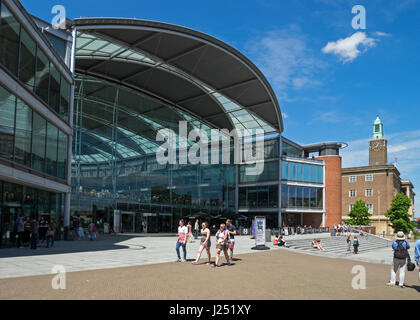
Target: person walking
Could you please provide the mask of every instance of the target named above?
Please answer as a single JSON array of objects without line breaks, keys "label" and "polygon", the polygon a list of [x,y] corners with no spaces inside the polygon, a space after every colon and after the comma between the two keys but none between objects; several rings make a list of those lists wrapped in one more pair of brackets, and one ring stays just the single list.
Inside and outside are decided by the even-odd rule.
[{"label": "person walking", "polygon": [[226,222],[226,227],[229,234],[228,244],[228,248],[230,252],[230,255],[229,262],[232,263],[235,244],[235,237],[237,234],[237,229],[232,223],[230,219],[229,218]]},{"label": "person walking", "polygon": [[[414,258],[415,262],[419,268],[420,266],[420,261],[419,263],[420,253],[420,240],[417,240],[416,244],[415,242],[415,253]],[[420,269],[419,271],[419,282],[420,280]]]},{"label": "person walking", "polygon": [[16,222],[17,228],[17,248],[23,248],[24,234],[24,216],[22,215],[20,216],[19,216]]},{"label": "person walking", "polygon": [[[176,261],[181,262],[186,262],[187,251],[186,250],[186,245],[188,232],[188,228],[184,225],[184,221],[182,218],[179,222],[178,232],[177,237],[178,235],[178,240],[176,245],[176,249],[178,260]],[[181,261],[180,250],[181,246],[183,250],[183,258]]]},{"label": "person walking", "polygon": [[73,228],[74,236],[75,240],[80,240],[80,233],[79,235],[80,229],[80,221],[79,216],[75,216],[74,218],[73,216]]},{"label": "person walking", "polygon": [[94,241],[96,238],[96,226],[94,222],[92,220],[88,227],[89,237],[90,241]]},{"label": "person walking", "polygon": [[57,227],[56,223],[55,223],[54,219],[51,219],[50,223],[48,224],[47,237],[47,241],[46,239],[47,245],[46,243],[46,248],[52,248],[54,245],[55,238],[55,234]]},{"label": "person walking", "polygon": [[27,246],[28,247],[30,246],[31,236],[31,221],[30,217],[26,217],[26,218],[23,224],[24,224],[23,244],[23,246]]},{"label": "person walking", "polygon": [[39,246],[42,246],[46,241],[46,237],[48,229],[48,225],[44,217],[41,217],[40,221],[39,222],[39,242],[40,240]]},{"label": "person walking", "polygon": [[192,241],[193,236],[192,231],[192,225],[191,221],[188,221],[187,226],[188,231],[187,238],[187,242],[191,243]]},{"label": "person walking", "polygon": [[353,241],[354,253],[354,254],[358,254],[359,252],[358,253],[359,246],[360,244],[357,236],[355,236]]},{"label": "person walking", "polygon": [[194,238],[197,239],[198,239],[199,229],[200,228],[199,225],[199,219],[196,219],[194,229]]},{"label": "person walking", "polygon": [[210,251],[211,245],[211,233],[207,222],[202,223],[201,236],[201,243],[197,256],[196,260],[191,264],[196,265],[198,265],[198,263],[202,254],[205,248],[206,249],[208,260],[207,265],[211,265],[211,255]]},{"label": "person walking", "polygon": [[396,286],[396,274],[399,268],[399,287],[404,288],[405,273],[407,266],[408,251],[410,248],[410,246],[406,239],[404,232],[401,231],[396,234],[396,240],[392,243],[392,247],[394,252],[393,262],[391,268],[391,280],[386,284],[389,286]]},{"label": "person walking", "polygon": [[31,249],[34,250],[40,249],[37,247],[39,239],[39,224],[35,217],[33,217],[30,224],[31,228]]},{"label": "person walking", "polygon": [[226,229],[226,225],[225,224],[221,224],[219,229],[216,235],[216,255],[215,264],[211,267],[219,267],[219,266],[220,255],[223,250],[227,264],[230,265],[230,263],[228,253],[228,241],[229,233]]},{"label": "person walking", "polygon": [[347,245],[348,247],[347,251],[350,252],[351,252],[352,239],[352,235],[350,234],[349,234],[346,241],[347,241]]}]

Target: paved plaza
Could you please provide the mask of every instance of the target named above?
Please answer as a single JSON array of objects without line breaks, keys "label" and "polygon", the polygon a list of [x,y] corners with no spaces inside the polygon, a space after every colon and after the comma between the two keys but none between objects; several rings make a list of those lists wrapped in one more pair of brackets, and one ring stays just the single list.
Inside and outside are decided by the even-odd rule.
[{"label": "paved plaza", "polygon": [[[6,249],[0,251],[0,299],[213,299],[218,298],[263,299],[392,299],[397,293],[399,298],[420,299],[420,285],[417,272],[407,273],[407,288],[403,289],[384,287],[389,277],[392,254],[390,248],[381,248],[364,252],[359,255],[333,252],[318,252],[314,250],[299,251],[292,249],[273,248],[269,243],[270,251],[255,251],[251,249],[255,243],[249,236],[238,237],[236,251],[237,259],[232,266],[213,269],[205,265],[193,266],[189,263],[177,263],[175,251],[176,237],[144,237],[120,235],[116,236],[104,236],[96,242],[83,241],[57,242],[55,248],[32,251],[28,249]],[[351,286],[353,265],[365,265],[367,272],[367,290],[353,290]],[[53,267],[58,265],[64,266],[67,273],[67,289],[63,291],[52,290]],[[329,234],[291,236],[287,238],[290,243],[296,241],[307,242],[309,247],[312,239],[316,236],[328,241]],[[189,244],[187,257],[190,261],[195,258],[199,240]],[[203,290],[202,283],[217,284],[221,281],[232,288],[225,292],[216,286]],[[174,290],[178,279],[191,284],[181,295]],[[202,258],[207,258],[204,252]]]}]

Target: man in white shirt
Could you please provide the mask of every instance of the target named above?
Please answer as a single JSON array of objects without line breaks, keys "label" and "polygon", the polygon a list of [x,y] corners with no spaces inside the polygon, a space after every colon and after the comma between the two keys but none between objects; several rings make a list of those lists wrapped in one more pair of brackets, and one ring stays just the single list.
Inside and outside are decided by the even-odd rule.
[{"label": "man in white shirt", "polygon": [[[186,247],[186,243],[188,231],[188,228],[184,225],[184,221],[182,218],[179,222],[178,232],[177,237],[178,235],[178,240],[176,246],[176,250],[178,258],[178,262],[186,262],[186,254],[187,256]],[[180,247],[182,247],[183,251],[183,258],[181,261],[180,251]]]}]

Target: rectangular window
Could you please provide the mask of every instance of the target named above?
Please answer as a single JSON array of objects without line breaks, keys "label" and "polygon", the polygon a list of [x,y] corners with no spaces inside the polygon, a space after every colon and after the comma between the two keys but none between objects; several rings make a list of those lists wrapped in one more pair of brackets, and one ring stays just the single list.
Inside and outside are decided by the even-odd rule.
[{"label": "rectangular window", "polygon": [[354,206],[354,204],[350,204],[349,207],[349,212],[351,212],[353,210]]},{"label": "rectangular window", "polygon": [[14,135],[15,131],[14,129],[15,119],[16,97],[7,90],[0,86],[0,157],[10,160],[14,159],[13,158],[13,151]]},{"label": "rectangular window", "polygon": [[373,195],[373,189],[366,189],[365,192],[365,196],[368,197],[372,197]]},{"label": "rectangular window", "polygon": [[349,178],[349,182],[352,183],[357,182],[357,177],[355,176],[350,176]]},{"label": "rectangular window", "polygon": [[64,180],[67,178],[67,150],[68,138],[66,134],[60,130],[59,129],[58,136],[58,156],[57,161],[58,173],[58,177]]},{"label": "rectangular window", "polygon": [[304,164],[303,167],[303,181],[307,182],[311,182],[311,167],[313,166],[306,164]]},{"label": "rectangular window", "polygon": [[35,84],[35,77],[36,69],[35,71],[36,57],[36,48],[37,50],[36,44],[26,31],[22,27],[21,36],[20,54],[19,63],[19,79],[27,86],[29,90],[33,91]]},{"label": "rectangular window", "polygon": [[36,80],[36,93],[44,102],[48,104],[48,99],[49,83],[50,75],[49,77],[50,69],[50,63],[46,55],[39,49],[37,51]]},{"label": "rectangular window", "polygon": [[61,90],[60,94],[61,100],[59,113],[65,121],[68,121],[69,113],[70,98],[71,90],[70,91],[71,86],[62,76],[61,81]]},{"label": "rectangular window", "polygon": [[357,193],[356,194],[356,190],[350,190],[349,193],[349,197],[351,198],[355,198]]},{"label": "rectangular window", "polygon": [[373,204],[366,204],[366,207],[368,207],[370,215],[371,214],[373,213]]},{"label": "rectangular window", "polygon": [[33,118],[33,127],[32,150],[32,168],[41,172],[45,172],[45,146],[47,126],[47,121],[34,111]]},{"label": "rectangular window", "polygon": [[373,175],[366,175],[365,177],[365,181],[368,182],[372,182],[373,180]]},{"label": "rectangular window", "polygon": [[3,2],[1,8],[0,38],[0,63],[17,77],[18,71],[19,45],[20,33],[21,28],[19,23],[12,14]]},{"label": "rectangular window", "polygon": [[57,176],[57,152],[58,132],[58,128],[53,125],[49,123],[48,122],[47,129],[47,137],[46,160],[46,170],[47,174],[54,176]]},{"label": "rectangular window", "polygon": [[61,76],[59,72],[52,62],[50,65],[50,76],[49,99],[49,103],[50,107],[58,113],[60,112],[60,93],[61,89],[60,86]]},{"label": "rectangular window", "polygon": [[317,170],[318,174],[317,173],[318,181],[316,182],[320,183],[323,183],[324,181],[324,167],[322,166],[317,166]]},{"label": "rectangular window", "polygon": [[289,180],[289,162],[285,161],[282,161],[282,180]]},{"label": "rectangular window", "polygon": [[303,176],[303,165],[300,163],[296,163],[296,180],[299,181],[304,181]]},{"label": "rectangular window", "polygon": [[17,102],[16,123],[15,152],[15,161],[23,165],[30,167],[31,165],[31,148],[32,126],[32,109],[19,99]]}]

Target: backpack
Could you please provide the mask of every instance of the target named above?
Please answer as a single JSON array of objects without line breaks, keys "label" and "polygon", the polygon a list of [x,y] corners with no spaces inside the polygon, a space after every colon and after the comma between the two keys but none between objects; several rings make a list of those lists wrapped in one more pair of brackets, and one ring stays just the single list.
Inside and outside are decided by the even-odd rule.
[{"label": "backpack", "polygon": [[406,259],[407,257],[408,252],[406,248],[404,246],[405,241],[397,241],[397,247],[394,251],[394,258],[399,259]]}]

